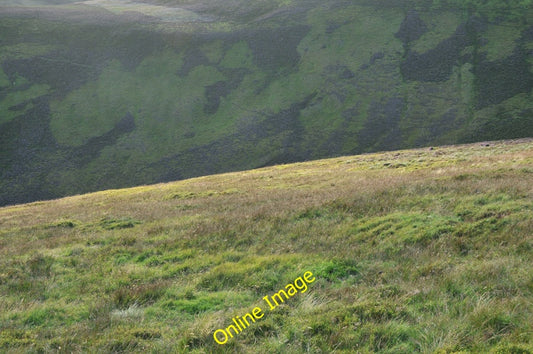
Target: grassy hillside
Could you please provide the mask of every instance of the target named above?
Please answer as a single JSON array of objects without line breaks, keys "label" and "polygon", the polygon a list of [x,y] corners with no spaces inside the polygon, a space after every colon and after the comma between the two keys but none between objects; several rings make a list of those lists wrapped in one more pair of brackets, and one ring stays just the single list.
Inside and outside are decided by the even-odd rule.
[{"label": "grassy hillside", "polygon": [[[238,352],[251,353],[322,352],[447,353],[458,352],[533,353],[533,139],[370,154],[278,166],[121,190],[111,190],[50,201],[0,208],[0,352]],[[214,342],[213,333],[232,325],[232,318],[250,313],[256,307],[262,308],[264,316],[223,345]],[[271,311],[263,300],[310,271],[316,280]]]},{"label": "grassy hillside", "polygon": [[112,188],[155,183],[277,164],[383,150],[533,136],[532,1],[437,1],[193,0],[149,0],[130,2],[109,0],[59,1],[52,7],[48,1],[11,0],[0,5],[0,206]]}]

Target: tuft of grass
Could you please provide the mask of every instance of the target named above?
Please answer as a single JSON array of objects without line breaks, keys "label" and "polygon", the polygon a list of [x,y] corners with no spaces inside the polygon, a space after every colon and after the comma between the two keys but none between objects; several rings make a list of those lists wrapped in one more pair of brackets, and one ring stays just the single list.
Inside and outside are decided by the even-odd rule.
[{"label": "tuft of grass", "polygon": [[99,223],[98,223],[103,229],[108,230],[120,229],[131,228],[135,227],[137,225],[142,223],[141,221],[130,218],[129,217],[117,219],[112,217],[106,217],[101,219]]},{"label": "tuft of grass", "polygon": [[360,272],[358,272],[357,262],[354,260],[340,260],[335,259],[315,265],[314,268],[316,271],[316,275],[321,279],[325,279],[329,281],[341,280],[349,276],[356,275]]},{"label": "tuft of grass", "polygon": [[141,305],[141,306],[154,303],[163,296],[166,288],[166,283],[162,282],[155,282],[157,283],[143,284],[136,284],[120,287],[111,294],[112,304],[117,308],[123,310],[135,305]]}]

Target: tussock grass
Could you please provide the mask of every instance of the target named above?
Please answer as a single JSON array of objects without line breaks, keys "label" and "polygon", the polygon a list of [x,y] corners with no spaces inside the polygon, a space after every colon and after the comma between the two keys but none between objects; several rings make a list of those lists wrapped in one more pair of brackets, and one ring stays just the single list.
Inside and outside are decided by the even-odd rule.
[{"label": "tussock grass", "polygon": [[[338,352],[467,352],[528,353],[533,351],[533,176],[533,140],[524,140],[379,153],[279,166],[122,190],[113,190],[55,200],[0,208],[0,351],[15,352]],[[257,306],[266,307],[260,298],[278,291],[305,272],[311,270],[316,278],[305,293],[298,293],[222,346],[213,342],[213,331],[228,326],[234,316],[241,316]]]}]

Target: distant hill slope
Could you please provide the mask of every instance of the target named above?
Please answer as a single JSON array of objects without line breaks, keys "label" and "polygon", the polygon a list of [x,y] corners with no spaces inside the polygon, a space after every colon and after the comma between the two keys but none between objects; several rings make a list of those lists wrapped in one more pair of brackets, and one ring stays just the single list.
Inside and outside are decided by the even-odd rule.
[{"label": "distant hill slope", "polygon": [[[0,208],[0,352],[275,353],[329,352],[395,353],[532,353],[533,348],[533,139],[360,155],[278,166],[129,189],[105,191],[55,200]],[[215,342],[214,332],[236,323],[257,306],[263,311],[260,317],[222,345]],[[279,293],[284,302],[270,311],[264,297],[274,304],[271,296],[283,289],[291,293],[290,297]],[[297,278],[311,271],[307,288]],[[291,292],[289,283],[298,286],[297,293]],[[224,342],[225,334],[217,332],[219,342]]]},{"label": "distant hill slope", "polygon": [[56,2],[11,0],[0,5],[0,206],[99,190],[166,181],[235,170],[365,152],[441,144],[533,136],[533,14],[529,0],[517,2],[481,1],[331,1],[295,0],[213,1],[201,0],[120,2],[113,0],[61,1]]}]

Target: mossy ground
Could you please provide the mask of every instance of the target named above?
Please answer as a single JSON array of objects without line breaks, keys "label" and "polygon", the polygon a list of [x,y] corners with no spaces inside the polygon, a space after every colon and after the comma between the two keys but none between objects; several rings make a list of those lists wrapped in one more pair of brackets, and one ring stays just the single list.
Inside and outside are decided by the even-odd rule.
[{"label": "mossy ground", "polygon": [[[0,351],[13,352],[350,352],[466,352],[533,353],[533,258],[533,141],[523,140],[370,154],[279,166],[122,190],[112,190],[43,202],[0,208]],[[308,270],[317,277],[305,294],[297,294],[223,346],[214,343],[213,332],[230,324],[232,318],[263,304],[261,298],[279,290]]]}]

